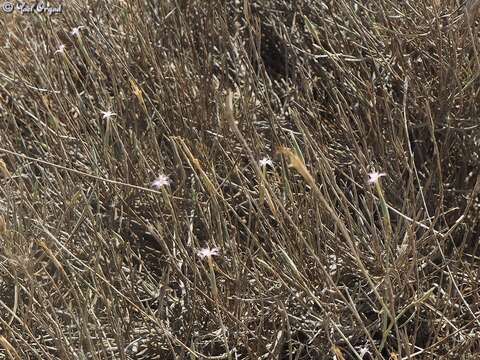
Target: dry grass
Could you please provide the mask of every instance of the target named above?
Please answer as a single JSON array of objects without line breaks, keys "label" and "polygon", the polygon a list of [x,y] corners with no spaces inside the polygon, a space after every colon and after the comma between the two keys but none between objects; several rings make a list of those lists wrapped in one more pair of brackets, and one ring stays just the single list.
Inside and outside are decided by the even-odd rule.
[{"label": "dry grass", "polygon": [[[480,215],[479,43],[474,0],[465,6],[456,1],[294,1],[270,0],[258,4],[247,1],[142,1],[68,1],[62,15],[5,15],[0,18],[4,31],[0,39],[0,359],[27,359],[474,359],[480,350]],[[375,171],[387,173],[375,186],[368,183],[368,174]],[[151,188],[160,173],[168,176],[170,184]],[[201,248],[220,249],[218,256],[197,256]]]}]

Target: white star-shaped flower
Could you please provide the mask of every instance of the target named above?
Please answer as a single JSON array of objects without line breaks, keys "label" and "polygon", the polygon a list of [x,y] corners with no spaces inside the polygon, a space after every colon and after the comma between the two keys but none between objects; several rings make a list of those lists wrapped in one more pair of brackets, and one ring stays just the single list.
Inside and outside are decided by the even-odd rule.
[{"label": "white star-shaped flower", "polygon": [[162,187],[170,184],[170,180],[169,177],[163,174],[161,174],[152,182],[151,186],[156,189],[160,189]]},{"label": "white star-shaped flower", "polygon": [[108,119],[113,116],[118,114],[112,112],[109,110],[107,111],[101,111],[102,117],[104,119]]},{"label": "white star-shaped flower", "polygon": [[368,182],[369,184],[373,184],[377,183],[380,177],[386,176],[386,174],[385,173],[373,172],[368,174],[369,176]]},{"label": "white star-shaped flower", "polygon": [[273,167],[273,161],[270,159],[266,157],[265,157],[260,160],[259,161],[259,165],[262,167],[266,167],[264,166],[268,165],[272,167]]},{"label": "white star-shaped flower", "polygon": [[207,247],[208,248],[203,248],[198,251],[197,254],[201,259],[207,258],[211,258],[213,256],[220,256],[220,249],[217,247],[211,248],[211,249]]},{"label": "white star-shaped flower", "polygon": [[366,354],[372,355],[367,346],[363,347],[362,346],[359,350],[359,354],[362,360],[364,358]]},{"label": "white star-shaped flower", "polygon": [[77,26],[79,27],[75,27],[71,30],[70,34],[73,36],[79,36],[80,34],[80,30],[83,28],[85,28],[85,26]]}]

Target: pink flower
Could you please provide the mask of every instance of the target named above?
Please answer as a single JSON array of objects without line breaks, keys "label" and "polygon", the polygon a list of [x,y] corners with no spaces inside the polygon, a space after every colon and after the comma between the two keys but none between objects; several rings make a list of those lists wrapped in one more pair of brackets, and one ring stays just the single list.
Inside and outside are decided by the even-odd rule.
[{"label": "pink flower", "polygon": [[377,183],[380,177],[386,176],[386,173],[373,172],[368,174],[369,176],[368,184],[373,184]]},{"label": "pink flower", "polygon": [[162,187],[170,184],[170,180],[169,177],[163,174],[161,174],[152,182],[151,186],[156,189],[160,189]]},{"label": "pink flower", "polygon": [[220,249],[217,247],[211,248],[211,250],[208,246],[207,248],[203,248],[197,252],[197,255],[202,259],[207,258],[205,257],[210,258],[213,256],[220,256]]}]

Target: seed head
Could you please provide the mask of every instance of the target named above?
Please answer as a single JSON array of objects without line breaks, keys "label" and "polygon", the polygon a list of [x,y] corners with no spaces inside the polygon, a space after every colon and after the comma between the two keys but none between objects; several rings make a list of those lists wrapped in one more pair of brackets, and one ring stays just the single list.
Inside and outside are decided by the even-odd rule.
[{"label": "seed head", "polygon": [[8,178],[12,176],[11,175],[5,163],[1,158],[0,160],[0,173],[4,178]]}]

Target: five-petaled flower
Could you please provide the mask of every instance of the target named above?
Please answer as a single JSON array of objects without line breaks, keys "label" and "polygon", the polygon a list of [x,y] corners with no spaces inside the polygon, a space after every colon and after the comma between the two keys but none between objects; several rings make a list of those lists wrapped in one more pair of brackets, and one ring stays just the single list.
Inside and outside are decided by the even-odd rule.
[{"label": "five-petaled flower", "polygon": [[380,177],[386,176],[386,173],[373,172],[368,174],[369,176],[368,182],[369,184],[373,184],[377,183]]},{"label": "five-petaled flower", "polygon": [[77,26],[79,27],[74,27],[70,32],[71,35],[74,36],[79,36],[80,34],[80,30],[83,28],[85,28],[85,26]]},{"label": "five-petaled flower", "polygon": [[168,176],[161,174],[152,182],[151,186],[156,189],[160,189],[162,187],[170,184],[170,180]]},{"label": "five-petaled flower", "polygon": [[101,111],[102,115],[103,120],[104,119],[108,119],[113,116],[118,114],[112,112],[109,110],[107,111]]},{"label": "five-petaled flower", "polygon": [[273,167],[273,161],[270,159],[266,157],[265,157],[260,160],[259,159],[259,164],[261,167],[265,167],[266,165],[270,165],[268,166]]},{"label": "five-petaled flower", "polygon": [[206,247],[208,248],[203,248],[198,251],[197,254],[201,259],[208,258],[210,258],[214,256],[220,256],[220,249],[217,247],[212,248]]}]

